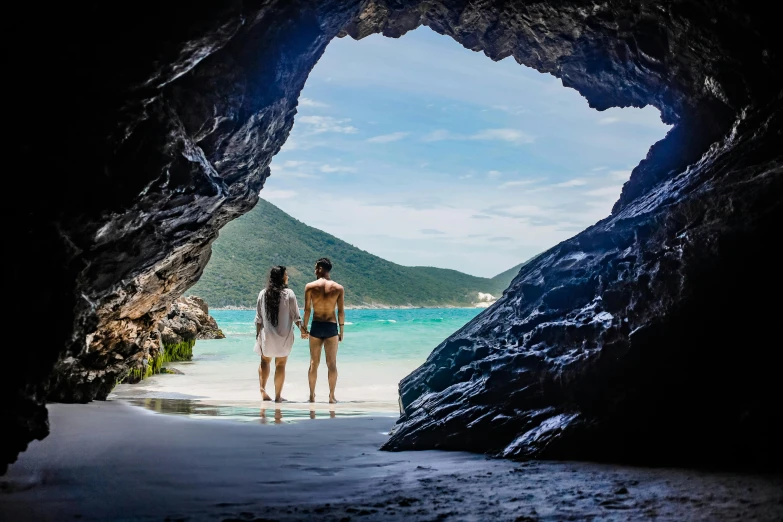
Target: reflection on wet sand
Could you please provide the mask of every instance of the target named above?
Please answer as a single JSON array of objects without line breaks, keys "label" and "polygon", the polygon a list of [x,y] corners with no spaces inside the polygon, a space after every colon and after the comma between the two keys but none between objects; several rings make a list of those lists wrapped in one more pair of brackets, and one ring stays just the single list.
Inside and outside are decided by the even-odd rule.
[{"label": "reflection on wet sand", "polygon": [[141,398],[127,400],[128,403],[162,414],[183,415],[194,417],[217,417],[229,420],[278,424],[297,421],[305,419],[323,419],[327,418],[367,416],[372,412],[353,410],[339,410],[339,415],[334,405],[325,404],[323,408],[313,405],[302,405],[290,404],[286,407],[280,404],[269,403],[263,402],[259,412],[258,404],[245,406],[231,405],[213,405],[189,399]]},{"label": "reflection on wet sand", "polygon": [[[278,406],[272,409],[274,410],[270,417],[274,424],[296,420],[303,418],[302,414],[303,410],[284,410]],[[318,412],[314,407],[309,410],[309,419],[326,418],[336,418],[336,413],[333,409],[326,411],[322,411]],[[267,412],[268,408],[262,407],[260,410],[261,423],[266,425],[270,418]],[[291,418],[291,413],[295,414]]]}]

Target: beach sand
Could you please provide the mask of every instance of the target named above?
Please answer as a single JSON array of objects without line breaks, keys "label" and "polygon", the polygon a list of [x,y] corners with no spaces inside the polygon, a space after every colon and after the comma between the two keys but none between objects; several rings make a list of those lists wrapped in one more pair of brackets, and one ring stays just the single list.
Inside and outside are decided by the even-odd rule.
[{"label": "beach sand", "polygon": [[50,405],[52,434],[42,442],[34,442],[1,480],[0,517],[3,521],[44,520],[511,520],[522,521],[545,520],[759,520],[778,521],[783,519],[783,477],[670,469],[652,469],[577,462],[546,462],[516,463],[473,454],[435,451],[394,453],[377,451],[395,420],[392,416],[345,417],[324,415],[289,423],[254,423],[158,414],[116,400],[82,405]]}]

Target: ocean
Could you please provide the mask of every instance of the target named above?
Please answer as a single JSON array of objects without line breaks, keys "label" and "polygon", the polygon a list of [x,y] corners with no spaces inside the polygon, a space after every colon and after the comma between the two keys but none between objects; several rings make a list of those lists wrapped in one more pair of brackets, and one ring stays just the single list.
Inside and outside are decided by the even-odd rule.
[{"label": "ocean", "polygon": [[[346,310],[346,334],[338,349],[338,380],[335,394],[339,404],[329,406],[327,372],[323,353],[319,369],[315,405],[307,402],[309,391],[307,376],[309,361],[309,341],[300,339],[296,329],[295,341],[287,366],[283,397],[289,401],[281,407],[261,402],[258,378],[259,357],[253,352],[255,328],[253,321],[255,312],[242,310],[217,310],[211,311],[227,338],[219,340],[200,340],[195,343],[193,361],[172,363],[165,365],[181,371],[183,375],[162,374],[153,376],[137,384],[122,384],[116,387],[109,398],[125,400],[158,412],[201,416],[230,417],[240,420],[258,420],[261,406],[261,421],[279,422],[304,417],[348,416],[375,413],[398,414],[398,382],[423,363],[437,345],[482,311],[477,308],[364,309]],[[267,385],[270,395],[274,395],[274,369]]]}]

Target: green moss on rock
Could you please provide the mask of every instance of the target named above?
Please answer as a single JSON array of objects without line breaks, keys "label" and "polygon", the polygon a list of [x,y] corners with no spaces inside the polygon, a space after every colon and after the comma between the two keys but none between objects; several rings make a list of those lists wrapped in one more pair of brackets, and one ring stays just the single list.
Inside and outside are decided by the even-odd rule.
[{"label": "green moss on rock", "polygon": [[118,380],[115,384],[119,384],[124,381],[131,383],[136,383],[149,377],[156,374],[167,373],[177,373],[174,371],[162,371],[163,365],[168,362],[183,361],[187,361],[192,360],[193,350],[196,340],[192,339],[173,344],[168,344],[164,343],[162,352],[150,358],[145,366],[131,369],[125,378]]},{"label": "green moss on rock", "polygon": [[163,362],[186,361],[192,360],[193,350],[196,340],[192,339],[193,340],[187,340],[174,344],[164,344]]}]

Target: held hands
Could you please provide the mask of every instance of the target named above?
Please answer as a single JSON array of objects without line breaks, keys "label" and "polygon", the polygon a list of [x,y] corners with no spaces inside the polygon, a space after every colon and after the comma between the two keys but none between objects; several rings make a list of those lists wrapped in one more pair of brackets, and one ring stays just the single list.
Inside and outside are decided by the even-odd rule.
[{"label": "held hands", "polygon": [[309,339],[309,332],[306,328],[306,324],[300,320],[295,323],[298,328],[299,328],[301,336],[301,339]]}]

